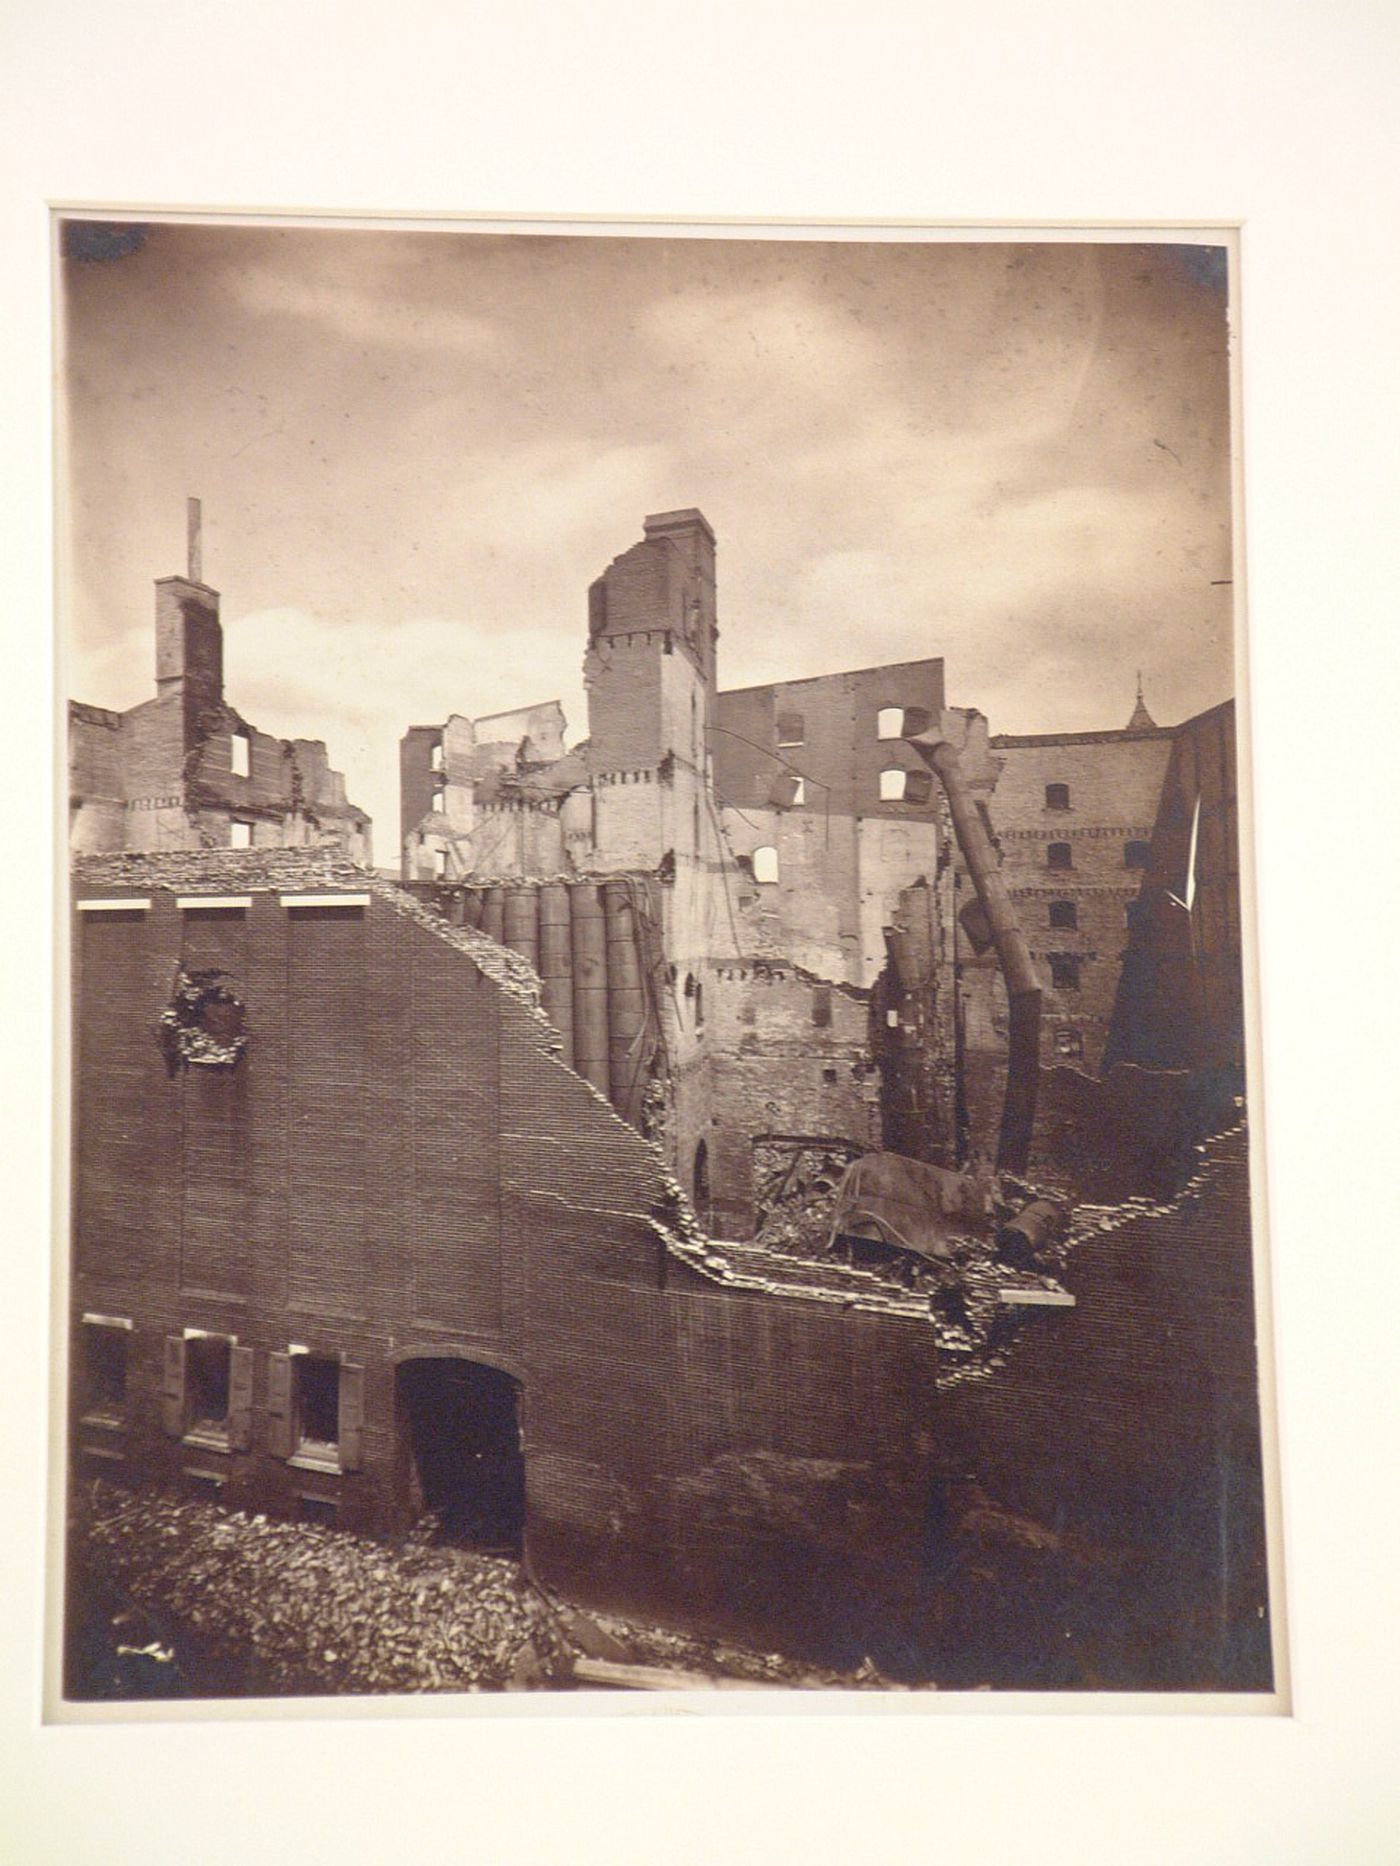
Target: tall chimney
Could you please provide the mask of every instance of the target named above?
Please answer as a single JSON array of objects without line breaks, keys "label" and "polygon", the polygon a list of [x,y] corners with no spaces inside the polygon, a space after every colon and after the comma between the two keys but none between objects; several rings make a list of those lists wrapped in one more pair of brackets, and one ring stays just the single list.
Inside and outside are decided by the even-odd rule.
[{"label": "tall chimney", "polygon": [[196,497],[187,497],[187,579],[194,583],[202,583],[202,512],[200,499]]}]

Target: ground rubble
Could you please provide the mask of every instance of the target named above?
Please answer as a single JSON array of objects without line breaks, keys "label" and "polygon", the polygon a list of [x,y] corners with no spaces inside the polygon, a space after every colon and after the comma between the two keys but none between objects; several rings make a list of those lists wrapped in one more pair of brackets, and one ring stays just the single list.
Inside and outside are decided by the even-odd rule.
[{"label": "ground rubble", "polygon": [[[532,1583],[520,1562],[436,1542],[431,1521],[395,1545],[336,1529],[227,1510],[206,1501],[126,1491],[98,1482],[84,1495],[75,1559],[105,1611],[107,1644],[126,1688],[98,1690],[95,1695],[163,1695],[173,1689],[161,1668],[188,1673],[179,1695],[349,1695],[565,1690],[646,1680],[656,1686],[739,1685],[799,1688],[890,1688],[870,1662],[844,1673],[581,1609]],[[198,1679],[224,1681],[201,1690]]]}]

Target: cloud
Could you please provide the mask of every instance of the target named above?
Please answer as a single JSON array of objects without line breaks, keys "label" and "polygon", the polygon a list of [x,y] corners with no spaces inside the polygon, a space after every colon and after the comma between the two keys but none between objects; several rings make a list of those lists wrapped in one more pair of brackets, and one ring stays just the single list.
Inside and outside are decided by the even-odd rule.
[{"label": "cloud", "polygon": [[394,276],[381,274],[369,287],[335,276],[255,264],[227,268],[229,290],[240,305],[257,315],[289,318],[317,326],[323,335],[350,343],[487,356],[501,355],[507,347],[507,333],[493,322],[443,303],[425,302],[397,288]]}]

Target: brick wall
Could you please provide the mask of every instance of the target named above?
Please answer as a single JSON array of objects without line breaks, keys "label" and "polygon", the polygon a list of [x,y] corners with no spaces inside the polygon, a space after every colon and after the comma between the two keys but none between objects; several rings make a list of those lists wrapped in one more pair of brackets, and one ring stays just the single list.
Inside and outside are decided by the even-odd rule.
[{"label": "brick wall", "polygon": [[[723,1286],[665,1249],[652,1221],[675,1207],[658,1155],[553,1055],[554,1041],[511,954],[430,918],[332,857],[265,856],[110,858],[79,875],[79,894],[149,900],[150,907],[75,916],[77,1075],[74,1310],[132,1322],[126,1425],[76,1423],[77,1470],[181,1482],[212,1475],[228,1502],[291,1511],[306,1494],[332,1499],[348,1525],[402,1527],[412,1506],[406,1445],[396,1412],[394,1367],[403,1356],[452,1352],[504,1369],[522,1382],[528,1554],[536,1573],[585,1601],[826,1651],[875,1640],[893,1606],[914,1611],[930,1482],[970,1467],[1021,1508],[1101,1525],[1106,1508],[1118,1541],[1155,1537],[1162,1560],[1213,1582],[1223,1455],[1234,1484],[1225,1547],[1249,1558],[1257,1446],[1246,1211],[1238,1153],[1221,1152],[1187,1203],[1078,1247],[1066,1276],[1080,1307],[1018,1338],[980,1381],[960,1377],[919,1315],[865,1312],[811,1290],[807,1299]],[[296,1343],[364,1367],[363,1468],[338,1474],[303,1469],[271,1453],[270,1355]],[[162,1426],[163,1338],[191,1327],[236,1335],[253,1352],[249,1450],[217,1451],[167,1435]],[[179,965],[224,971],[246,1005],[249,1047],[234,1070],[166,1069],[156,1025]],[[368,907],[288,908],[277,890],[359,887]],[[180,909],[178,891],[249,892],[247,908]]]}]

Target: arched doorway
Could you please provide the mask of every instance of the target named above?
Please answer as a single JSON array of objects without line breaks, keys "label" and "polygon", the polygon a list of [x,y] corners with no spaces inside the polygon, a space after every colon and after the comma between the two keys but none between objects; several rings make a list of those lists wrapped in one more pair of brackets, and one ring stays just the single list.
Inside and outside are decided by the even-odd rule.
[{"label": "arched doorway", "polygon": [[697,1216],[708,1233],[712,1227],[712,1220],[707,1142],[702,1138],[696,1148],[693,1171],[693,1202]]},{"label": "arched doorway", "polygon": [[493,1553],[519,1554],[524,1522],[524,1470],[521,1443],[518,1381],[498,1369],[457,1356],[426,1356],[402,1361],[397,1370],[398,1415],[411,1462],[411,1486],[415,1507],[438,1516],[444,1538]]}]

